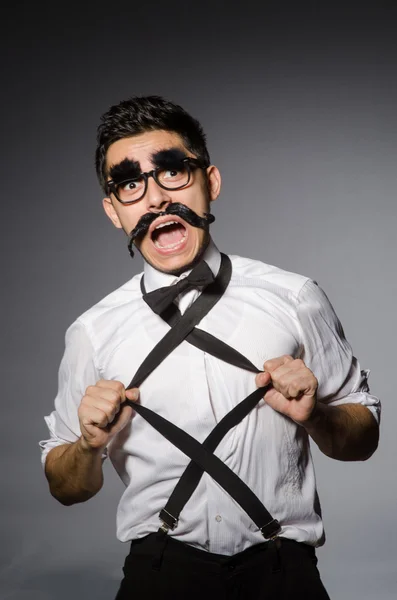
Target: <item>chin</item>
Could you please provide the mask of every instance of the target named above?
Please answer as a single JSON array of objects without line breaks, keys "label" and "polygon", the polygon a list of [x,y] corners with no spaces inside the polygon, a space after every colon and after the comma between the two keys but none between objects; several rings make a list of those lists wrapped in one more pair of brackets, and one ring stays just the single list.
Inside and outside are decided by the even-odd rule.
[{"label": "chin", "polygon": [[191,254],[184,256],[184,252],[180,255],[170,255],[166,257],[161,257],[151,256],[150,253],[146,253],[143,249],[140,251],[144,260],[154,268],[159,271],[164,273],[178,276],[184,272],[192,268],[200,262],[209,242],[209,235],[207,235],[197,250]]}]

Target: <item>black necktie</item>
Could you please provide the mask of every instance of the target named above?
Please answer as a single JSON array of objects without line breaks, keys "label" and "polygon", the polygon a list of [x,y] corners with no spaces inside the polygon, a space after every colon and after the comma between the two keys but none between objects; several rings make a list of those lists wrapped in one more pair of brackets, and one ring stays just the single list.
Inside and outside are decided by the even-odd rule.
[{"label": "black necktie", "polygon": [[179,294],[191,289],[201,287],[203,288],[214,281],[214,277],[211,270],[205,262],[201,261],[191,272],[189,275],[173,285],[162,287],[143,295],[143,299],[154,312],[159,315],[165,311],[173,302]]}]

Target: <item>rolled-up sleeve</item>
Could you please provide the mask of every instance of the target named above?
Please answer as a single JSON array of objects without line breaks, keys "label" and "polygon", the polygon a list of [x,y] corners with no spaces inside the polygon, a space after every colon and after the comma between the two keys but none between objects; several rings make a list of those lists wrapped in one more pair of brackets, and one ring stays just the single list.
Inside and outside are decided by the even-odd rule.
[{"label": "rolled-up sleeve", "polygon": [[341,324],[329,300],[324,292],[316,282],[308,280],[300,291],[297,310],[299,324],[301,329],[302,349],[301,357],[307,366],[314,374],[318,381],[318,400],[333,406],[349,403],[359,403],[368,407],[378,423],[380,419],[380,401],[377,397],[370,394],[368,383],[369,370],[362,370],[358,361],[353,354],[352,349],[346,338]]},{"label": "rolled-up sleeve", "polygon": [[49,415],[44,417],[50,435],[49,439],[40,441],[41,459],[44,466],[47,455],[52,448],[67,443],[72,443],[78,440],[81,435],[78,416],[78,408],[88,386],[93,385],[101,378],[95,364],[95,355],[93,347],[85,328],[81,322],[77,321],[66,331],[65,342],[65,351],[60,366],[58,376],[58,391],[55,401],[55,410]]}]

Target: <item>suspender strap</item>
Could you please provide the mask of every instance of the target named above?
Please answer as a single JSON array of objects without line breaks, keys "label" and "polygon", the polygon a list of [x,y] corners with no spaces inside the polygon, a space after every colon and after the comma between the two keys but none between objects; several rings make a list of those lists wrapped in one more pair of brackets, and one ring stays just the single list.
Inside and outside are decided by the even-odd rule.
[{"label": "suspender strap", "polygon": [[[177,524],[180,513],[194,492],[203,473],[203,469],[193,461],[191,461],[178,482],[166,505],[159,515],[167,528],[174,529]],[[259,369],[244,356],[236,350],[212,335],[195,327],[185,340],[199,349],[238,367],[257,373]],[[240,403],[219,422],[203,443],[205,448],[213,452],[229,430],[238,424],[254,408],[264,395],[265,387],[256,390]],[[171,326],[175,326],[181,316],[177,307],[174,303],[160,316]],[[146,294],[143,277],[141,283],[142,294]]]},{"label": "suspender strap", "polygon": [[[185,340],[199,349],[212,355],[213,356],[240,368],[248,370],[252,372],[259,373],[259,369],[250,361],[246,357],[236,350],[209,333],[194,327],[191,332],[186,335]],[[172,328],[176,326],[182,317],[178,307],[173,304],[160,315]],[[142,276],[140,284],[142,295],[146,294],[144,279]],[[227,264],[225,260],[230,261],[227,256],[222,254],[222,260]],[[211,290],[211,285],[204,291]],[[222,294],[225,290],[229,281],[228,281]],[[230,268],[230,277],[231,275],[231,266]],[[222,284],[222,288],[225,286]],[[212,305],[208,311],[212,308]]]},{"label": "suspender strap", "polygon": [[[158,431],[192,460],[189,464],[172,494],[166,506],[160,513],[160,518],[164,521],[163,530],[175,527],[182,509],[194,491],[204,471],[208,472],[240,505],[256,524],[266,539],[275,537],[280,529],[278,521],[274,519],[248,486],[216,456],[212,453],[227,432],[241,421],[263,396],[264,388],[256,390],[238,405],[222,419],[202,444],[185,432],[159,415],[137,403],[125,401]],[[127,388],[138,387],[168,354],[184,340],[209,353],[236,366],[255,372],[259,372],[257,368],[240,353],[215,337],[195,327],[222,296],[231,278],[231,263],[228,257],[222,253],[220,270],[216,279],[182,316],[174,304],[161,315],[172,327],[145,359]],[[143,279],[140,286],[144,292]]]},{"label": "suspender strap", "polygon": [[[160,518],[166,525],[170,529],[174,529],[178,523],[179,515],[195,490],[203,473],[203,469],[192,460],[188,465],[175,487],[165,507],[160,513]],[[208,451],[213,452],[229,430],[238,424],[253,409],[263,396],[265,388],[259,388],[251,394],[231,410],[216,426],[202,444]]]},{"label": "suspender strap", "polygon": [[230,259],[226,255],[222,254],[220,271],[214,282],[208,285],[205,291],[186,311],[178,320],[175,326],[171,328],[152,350],[143,362],[132,380],[126,389],[139,387],[152,371],[180,344],[207,313],[212,309],[222,296],[230,280],[232,271]]},{"label": "suspender strap", "polygon": [[151,410],[141,405],[132,403],[134,409],[158,431],[180,450],[194,461],[214,479],[240,505],[256,524],[266,538],[270,538],[276,535],[280,529],[279,523],[270,514],[258,498],[240,478],[215,455],[208,451],[201,443],[181,429]]},{"label": "suspender strap", "polygon": [[[187,342],[201,350],[210,354],[215,357],[235,366],[255,373],[259,372],[255,365],[239,352],[224,342],[207,332],[195,327],[186,337]],[[160,316],[171,326],[177,324],[179,311],[175,304],[169,311]]]}]

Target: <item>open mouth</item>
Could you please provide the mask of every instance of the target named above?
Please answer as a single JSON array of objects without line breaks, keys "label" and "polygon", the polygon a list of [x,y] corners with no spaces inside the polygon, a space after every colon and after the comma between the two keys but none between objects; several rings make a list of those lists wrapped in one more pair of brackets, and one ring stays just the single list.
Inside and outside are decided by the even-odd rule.
[{"label": "open mouth", "polygon": [[179,221],[173,220],[168,220],[159,223],[151,232],[151,238],[156,248],[161,249],[165,249],[167,250],[176,248],[183,244],[187,237],[187,230],[183,224]]}]

